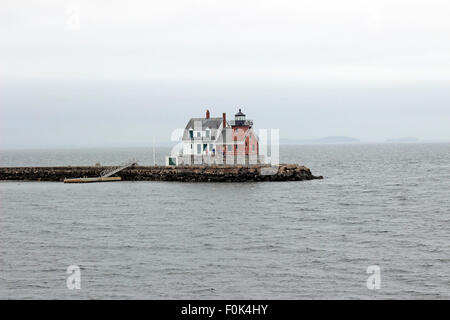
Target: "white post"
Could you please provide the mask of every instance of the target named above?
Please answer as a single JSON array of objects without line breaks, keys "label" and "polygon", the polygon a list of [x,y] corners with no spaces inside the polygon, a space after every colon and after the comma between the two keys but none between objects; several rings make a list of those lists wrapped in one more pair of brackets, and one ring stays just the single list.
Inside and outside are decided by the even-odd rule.
[{"label": "white post", "polygon": [[155,146],[155,137],[153,137],[153,158],[154,166],[156,166],[156,161]]}]

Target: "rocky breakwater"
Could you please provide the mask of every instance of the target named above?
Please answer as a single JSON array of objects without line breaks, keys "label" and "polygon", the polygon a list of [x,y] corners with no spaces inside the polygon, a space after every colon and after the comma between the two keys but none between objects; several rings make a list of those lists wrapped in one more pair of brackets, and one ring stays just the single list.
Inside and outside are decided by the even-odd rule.
[{"label": "rocky breakwater", "polygon": [[[234,182],[257,181],[298,181],[318,179],[322,179],[322,176],[314,176],[308,168],[294,164],[282,164],[275,167],[267,165],[252,165],[248,166],[238,165],[226,165],[208,166],[204,165],[182,166],[171,167],[165,166],[134,166],[124,169],[114,176],[119,176],[125,181],[169,181],[192,182]],[[66,178],[95,177],[100,176],[101,172],[112,167],[80,166],[67,166],[63,167],[6,167],[0,168],[0,180],[44,181],[62,181]]]}]

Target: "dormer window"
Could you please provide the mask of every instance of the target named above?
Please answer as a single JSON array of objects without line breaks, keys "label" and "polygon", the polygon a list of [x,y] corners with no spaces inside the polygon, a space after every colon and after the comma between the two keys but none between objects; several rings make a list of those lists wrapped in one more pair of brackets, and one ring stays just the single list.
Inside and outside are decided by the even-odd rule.
[{"label": "dormer window", "polygon": [[193,131],[191,128],[189,131],[189,135],[192,140],[193,138]]}]

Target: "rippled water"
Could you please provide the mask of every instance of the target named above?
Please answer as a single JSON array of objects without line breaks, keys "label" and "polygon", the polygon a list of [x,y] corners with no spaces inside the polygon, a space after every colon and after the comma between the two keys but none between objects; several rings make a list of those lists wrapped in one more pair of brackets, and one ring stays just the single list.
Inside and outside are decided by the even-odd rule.
[{"label": "rippled water", "polygon": [[[450,144],[359,145],[287,146],[281,148],[281,161],[305,164],[317,175],[323,175],[325,179],[303,182],[229,183],[123,182],[79,185],[37,182],[0,182],[0,298],[152,298],[214,298],[308,299],[315,298],[389,298],[450,298]],[[151,149],[0,151],[0,166],[25,165],[114,164],[136,156],[142,165],[152,163]],[[81,290],[68,290],[66,286],[66,267],[78,264],[81,268]],[[366,285],[368,265],[379,265],[381,269],[381,290],[368,290]],[[168,150],[158,149],[158,162]]]}]

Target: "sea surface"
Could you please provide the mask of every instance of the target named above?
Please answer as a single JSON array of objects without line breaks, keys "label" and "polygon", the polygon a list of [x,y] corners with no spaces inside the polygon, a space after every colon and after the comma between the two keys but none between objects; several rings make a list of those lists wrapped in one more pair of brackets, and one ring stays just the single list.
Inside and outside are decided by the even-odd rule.
[{"label": "sea surface", "polygon": [[[281,146],[281,162],[305,164],[316,175],[324,175],[324,180],[297,182],[223,183],[135,182],[117,182],[92,184],[66,184],[54,182],[0,182],[0,299],[331,299],[450,299],[450,144],[356,144],[352,145],[317,145]],[[134,157],[141,164],[153,164],[152,148],[129,149],[20,150],[0,151],[0,166],[35,166],[117,164]],[[69,290],[66,285],[67,267],[75,264],[81,268],[81,290]],[[367,286],[367,267],[380,266],[380,289],[370,290]],[[157,162],[162,163],[169,149],[157,148]]]}]

